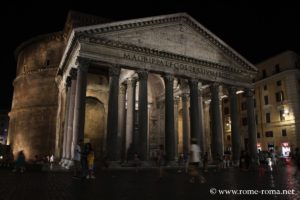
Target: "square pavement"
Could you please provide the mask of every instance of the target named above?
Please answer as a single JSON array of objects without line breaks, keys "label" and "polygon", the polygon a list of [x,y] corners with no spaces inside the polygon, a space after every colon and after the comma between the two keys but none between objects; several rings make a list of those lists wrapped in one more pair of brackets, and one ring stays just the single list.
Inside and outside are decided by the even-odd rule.
[{"label": "square pavement", "polygon": [[[193,183],[189,183],[189,175],[183,172],[178,173],[177,169],[164,169],[164,175],[162,179],[159,179],[159,172],[158,168],[152,168],[150,169],[142,168],[136,173],[135,168],[96,170],[96,179],[78,179],[72,178],[72,173],[64,171],[41,171],[39,172],[29,171],[13,173],[10,169],[0,169],[0,200],[82,200],[155,200],[170,200],[168,199],[177,200],[224,199],[256,199],[277,199],[282,200],[287,199],[292,200],[300,199],[299,190],[299,186],[300,174],[294,177],[295,167],[288,165],[273,171],[267,170],[264,174],[260,174],[256,171],[242,171],[236,168],[223,169],[220,171],[210,168],[208,172],[203,172],[203,176],[206,178],[207,182],[202,184],[197,182]],[[222,189],[231,190],[274,190],[278,191],[287,190],[296,190],[295,194],[287,195],[269,194],[264,195],[218,194],[213,194],[214,190],[224,190]]]}]

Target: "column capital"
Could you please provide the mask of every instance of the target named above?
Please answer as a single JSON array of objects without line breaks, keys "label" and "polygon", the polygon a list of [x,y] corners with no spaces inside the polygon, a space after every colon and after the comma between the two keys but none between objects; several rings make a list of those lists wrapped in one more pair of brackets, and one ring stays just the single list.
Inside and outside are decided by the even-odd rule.
[{"label": "column capital", "polygon": [[174,75],[170,74],[164,74],[163,77],[165,81],[173,82],[174,80]]},{"label": "column capital", "polygon": [[148,76],[148,71],[144,70],[140,70],[138,71],[137,72],[139,81],[140,80],[147,80]]},{"label": "column capital", "polygon": [[220,85],[221,84],[217,82],[213,82],[210,86],[210,88],[218,88]]},{"label": "column capital", "polygon": [[180,96],[182,96],[182,101],[185,102],[188,100],[189,94],[188,93],[184,93]]},{"label": "column capital", "polygon": [[81,57],[77,57],[76,62],[76,64],[79,66],[77,67],[81,69],[80,70],[87,72],[90,65],[91,61],[90,59]]},{"label": "column capital", "polygon": [[254,93],[254,90],[251,88],[246,88],[245,92],[246,90],[246,96],[249,97],[253,97]]},{"label": "column capital", "polygon": [[115,65],[114,65],[110,67],[109,70],[109,74],[110,78],[112,76],[119,76],[120,74],[120,70],[121,72],[120,67],[121,66]]},{"label": "column capital", "polygon": [[69,73],[69,74],[71,78],[72,80],[73,78],[73,80],[77,78],[77,69],[75,68],[71,68],[70,72]]},{"label": "column capital", "polygon": [[229,86],[228,89],[229,94],[231,95],[235,95],[237,91],[237,88],[234,86]]},{"label": "column capital", "polygon": [[199,83],[198,79],[192,78],[188,80],[189,82],[190,87],[197,88],[198,88],[198,81]]}]

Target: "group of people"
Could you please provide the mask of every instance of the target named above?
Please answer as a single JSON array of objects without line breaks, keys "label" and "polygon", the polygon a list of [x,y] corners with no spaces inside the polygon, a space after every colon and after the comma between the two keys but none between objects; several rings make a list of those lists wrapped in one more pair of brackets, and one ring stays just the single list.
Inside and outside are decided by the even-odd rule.
[{"label": "group of people", "polygon": [[[93,149],[91,143],[89,143],[83,144],[83,141],[80,139],[77,144],[75,148],[74,157],[74,177],[77,178],[96,179],[94,171],[95,165],[94,167],[95,154]],[[78,173],[82,172],[81,173],[81,174]]]}]

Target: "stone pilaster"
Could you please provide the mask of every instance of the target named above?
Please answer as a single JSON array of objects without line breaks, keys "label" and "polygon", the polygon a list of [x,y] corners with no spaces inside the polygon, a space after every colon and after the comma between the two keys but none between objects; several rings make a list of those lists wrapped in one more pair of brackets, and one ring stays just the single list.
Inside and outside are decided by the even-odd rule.
[{"label": "stone pilaster", "polygon": [[175,97],[174,100],[174,119],[175,125],[174,123],[175,135],[175,158],[177,161],[178,156],[179,142],[178,124],[178,111],[179,101],[180,101],[179,97]]},{"label": "stone pilaster", "polygon": [[74,109],[74,121],[73,128],[72,149],[71,151],[73,160],[75,153],[75,147],[77,143],[77,141],[81,139],[82,141],[84,138],[84,134],[85,114],[85,101],[86,93],[87,79],[87,75],[89,64],[87,60],[78,57],[78,61],[77,78],[76,91]]},{"label": "stone pilaster", "polygon": [[198,137],[199,137],[200,148],[202,153],[203,153],[207,150],[205,150],[204,131],[204,118],[203,105],[203,101],[202,90],[201,87],[198,91],[198,98],[199,114],[199,121],[198,119],[199,125],[199,129],[200,129]]},{"label": "stone pilaster", "polygon": [[126,138],[125,131],[125,111],[126,95],[126,91],[127,85],[125,84],[121,84],[119,90],[119,97],[118,122],[118,141],[117,148],[121,151],[117,151],[121,153],[121,156],[117,156],[124,160],[125,158],[125,136]]},{"label": "stone pilaster", "polygon": [[246,89],[247,101],[247,113],[248,131],[249,148],[249,152],[252,164],[256,164],[257,162],[258,157],[257,154],[257,135],[255,117],[254,105],[253,92],[250,88],[248,88]]},{"label": "stone pilaster", "polygon": [[175,136],[174,117],[174,103],[173,86],[174,76],[168,74],[164,76],[165,84],[165,145],[167,160],[170,161],[174,161],[175,159]]},{"label": "stone pilaster", "polygon": [[66,99],[65,112],[64,129],[63,136],[62,153],[62,159],[66,159],[67,140],[68,124],[68,119],[69,109],[71,94],[71,81],[72,81],[71,77],[67,77],[66,82]]},{"label": "stone pilaster", "polygon": [[117,149],[118,139],[118,101],[119,87],[119,83],[120,67],[118,66],[111,66],[109,69],[109,92],[108,111],[107,132],[107,150],[108,156],[110,161],[116,161],[120,159],[119,156],[119,152],[118,154],[119,149]]},{"label": "stone pilaster", "polygon": [[190,114],[189,116],[188,98],[188,94],[182,94],[182,111],[183,125],[182,123],[183,131],[183,153],[189,153],[190,135],[190,131],[189,122],[190,122],[189,118]]},{"label": "stone pilaster", "polygon": [[238,110],[237,93],[236,95],[237,89],[234,87],[230,87],[228,91],[229,91],[230,107],[231,126],[231,131],[232,149],[232,160],[234,165],[238,166],[240,157],[241,146],[240,141],[239,122]]},{"label": "stone pilaster", "polygon": [[148,156],[147,148],[148,144],[147,145],[148,131],[148,88],[147,84],[148,76],[148,72],[146,71],[138,71],[139,85],[139,106],[138,117],[139,117],[138,121],[139,139],[139,145],[138,152],[140,156],[141,160],[147,160]]},{"label": "stone pilaster", "polygon": [[[74,114],[75,98],[76,92],[77,74],[77,70],[74,68],[72,68],[70,72],[71,80],[71,86],[69,103],[68,110],[68,126],[66,140],[66,159],[70,161],[71,159],[71,149],[73,134],[73,124]],[[69,165],[69,163],[65,163],[66,165],[64,166],[68,167]]]},{"label": "stone pilaster", "polygon": [[220,109],[219,84],[215,83],[214,83],[210,86],[211,92],[211,104],[212,124],[212,156],[215,161],[217,159],[217,155],[221,156],[223,155],[222,148],[223,150],[222,143],[223,145],[222,139],[223,141],[222,133],[221,120]]},{"label": "stone pilaster", "polygon": [[127,105],[126,124],[126,136],[125,140],[126,152],[125,150],[127,160],[133,158],[128,158],[128,150],[133,149],[131,150],[136,149],[137,145],[134,145],[133,142],[134,129],[135,115],[135,106],[136,84],[137,80],[135,79],[128,79],[127,82]]},{"label": "stone pilaster", "polygon": [[200,134],[199,117],[199,113],[198,90],[198,80],[194,79],[190,79],[189,81],[190,89],[190,113],[191,131],[191,138],[195,138],[197,139],[197,143],[200,147]]}]

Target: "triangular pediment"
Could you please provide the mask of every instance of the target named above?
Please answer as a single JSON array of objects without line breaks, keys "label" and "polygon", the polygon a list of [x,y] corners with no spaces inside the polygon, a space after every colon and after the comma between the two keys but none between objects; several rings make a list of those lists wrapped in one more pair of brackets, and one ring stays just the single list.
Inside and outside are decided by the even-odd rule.
[{"label": "triangular pediment", "polygon": [[97,37],[119,42],[170,53],[196,59],[210,62],[241,69],[248,70],[254,72],[258,70],[255,67],[220,39],[200,24],[186,13],[179,13],[177,14],[131,20],[130,20],[86,27],[75,29],[75,33],[82,33],[87,34],[93,37]]}]

